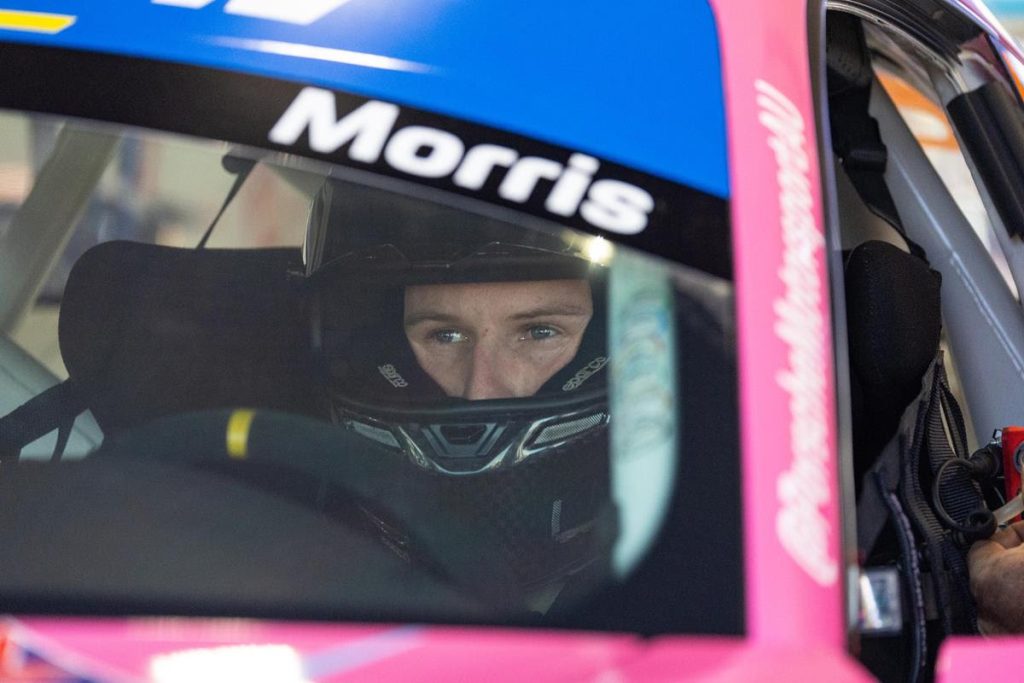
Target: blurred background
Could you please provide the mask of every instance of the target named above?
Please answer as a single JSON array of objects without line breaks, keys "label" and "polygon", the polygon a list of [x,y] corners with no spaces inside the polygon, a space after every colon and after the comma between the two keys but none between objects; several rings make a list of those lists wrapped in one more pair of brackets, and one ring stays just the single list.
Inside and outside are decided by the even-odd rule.
[{"label": "blurred background", "polygon": [[1024,0],[988,0],[987,4],[1004,26],[1021,41],[1024,41]]}]

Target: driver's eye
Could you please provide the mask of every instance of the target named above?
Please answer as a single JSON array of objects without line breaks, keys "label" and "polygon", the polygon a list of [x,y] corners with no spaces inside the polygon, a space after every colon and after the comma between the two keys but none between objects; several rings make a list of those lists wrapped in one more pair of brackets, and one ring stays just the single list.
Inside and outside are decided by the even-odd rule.
[{"label": "driver's eye", "polygon": [[561,333],[555,328],[548,325],[536,325],[530,327],[521,339],[543,340],[558,336]]},{"label": "driver's eye", "polygon": [[463,343],[469,341],[469,336],[457,329],[444,329],[432,332],[430,336],[431,340],[441,344],[448,344]]}]

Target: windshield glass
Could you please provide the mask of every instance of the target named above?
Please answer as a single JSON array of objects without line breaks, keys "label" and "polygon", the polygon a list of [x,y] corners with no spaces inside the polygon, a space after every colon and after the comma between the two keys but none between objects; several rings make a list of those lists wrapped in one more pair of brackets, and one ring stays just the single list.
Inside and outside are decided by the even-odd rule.
[{"label": "windshield glass", "polygon": [[[409,180],[208,139],[9,110],[0,116],[0,409],[3,419],[0,540],[9,563],[0,577],[0,595],[9,609],[38,612],[173,613],[546,624],[634,630],[733,633],[742,629],[733,300],[729,274],[713,267],[728,250],[726,203],[705,200],[695,224],[708,226],[708,246],[690,249],[686,266],[514,208],[544,194],[549,214],[570,206],[596,227],[628,234],[659,209],[640,184],[593,179],[598,160],[575,153],[565,163],[534,157],[504,162],[507,173],[480,176],[506,200],[504,207],[414,181],[447,164],[440,130],[388,146],[388,161]],[[473,164],[502,155],[496,147],[460,156],[461,188],[473,184]]]}]

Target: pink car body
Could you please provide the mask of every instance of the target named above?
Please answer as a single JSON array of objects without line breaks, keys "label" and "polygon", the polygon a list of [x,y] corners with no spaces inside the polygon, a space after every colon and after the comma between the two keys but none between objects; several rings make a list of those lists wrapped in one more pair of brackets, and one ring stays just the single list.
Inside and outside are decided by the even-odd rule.
[{"label": "pink car body", "polygon": [[[815,82],[820,36],[808,30],[825,8],[802,0],[759,2],[710,0],[719,33],[728,138],[740,395],[746,636],[742,638],[661,637],[488,628],[162,619],[98,619],[9,616],[0,625],[0,680],[182,680],[168,674],[225,667],[223,681],[255,661],[297,676],[296,680],[339,681],[489,680],[494,681],[850,681],[873,680],[851,652],[850,598],[857,560],[845,538],[844,516],[852,509],[840,489],[840,456],[826,235],[827,197],[823,194]],[[952,638],[943,645],[936,673],[938,681],[1001,680],[1011,675],[1024,647],[1021,639]],[[969,0],[954,3],[993,34],[1001,49],[1024,62],[1024,56],[981,4]]]}]

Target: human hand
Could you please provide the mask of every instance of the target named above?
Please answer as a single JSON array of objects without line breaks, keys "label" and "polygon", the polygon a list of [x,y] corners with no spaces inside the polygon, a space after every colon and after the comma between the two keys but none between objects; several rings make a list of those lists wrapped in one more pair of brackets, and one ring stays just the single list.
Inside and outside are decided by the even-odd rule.
[{"label": "human hand", "polygon": [[1024,633],[1024,522],[1017,522],[1006,528],[998,531],[989,539],[976,542],[968,552],[968,567],[971,590],[977,603],[979,627],[984,634]]}]

